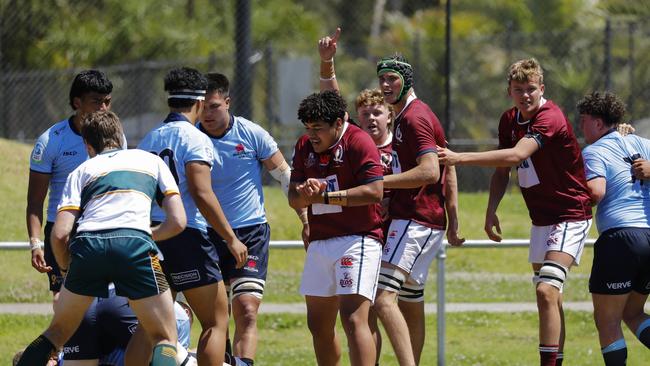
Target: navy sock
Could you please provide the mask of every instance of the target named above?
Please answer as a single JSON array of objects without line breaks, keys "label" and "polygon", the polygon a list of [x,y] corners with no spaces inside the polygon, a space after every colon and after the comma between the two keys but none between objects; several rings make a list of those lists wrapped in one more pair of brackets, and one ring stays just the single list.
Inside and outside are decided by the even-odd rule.
[{"label": "navy sock", "polygon": [[55,346],[54,346],[45,336],[41,335],[31,343],[26,349],[17,364],[17,366],[22,366],[45,365],[48,361],[50,357],[50,354],[56,350]]},{"label": "navy sock", "polygon": [[642,344],[643,344],[648,348],[650,348],[650,318],[648,318],[640,324],[636,331],[636,336]]},{"label": "navy sock", "polygon": [[627,358],[627,349],[625,340],[622,338],[601,349],[604,361],[606,366],[625,366]]}]

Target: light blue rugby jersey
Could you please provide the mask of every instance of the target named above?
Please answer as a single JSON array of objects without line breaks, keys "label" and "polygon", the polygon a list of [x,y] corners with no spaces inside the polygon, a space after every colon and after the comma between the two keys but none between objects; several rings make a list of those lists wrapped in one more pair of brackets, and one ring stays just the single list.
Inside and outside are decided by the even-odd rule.
[{"label": "light blue rugby jersey", "polygon": [[[139,144],[138,148],[159,155],[169,167],[177,182],[187,217],[187,227],[206,231],[206,221],[199,211],[190,194],[186,177],[185,167],[187,163],[195,161],[205,162],[212,167],[214,159],[213,148],[209,138],[189,122],[182,114],[170,113],[162,123],[147,134]],[[151,216],[153,221],[163,221],[165,217],[163,210],[154,203]]]},{"label": "light blue rugby jersey", "polygon": [[79,132],[75,130],[71,117],[55,124],[38,137],[32,152],[30,159],[30,170],[40,173],[51,174],[49,185],[49,197],[47,211],[47,221],[54,222],[57,214],[57,207],[60,201],[63,189],[70,171],[71,172],[89,158],[82,138]]},{"label": "light blue rugby jersey", "polygon": [[[258,125],[244,118],[231,116],[230,124],[223,136],[219,137],[210,136],[215,152],[215,164],[212,170],[212,188],[216,195],[227,219],[232,228],[240,228],[260,224],[267,222],[265,213],[262,181],[263,161],[269,158],[278,151],[278,145],[268,132]],[[199,124],[198,128],[205,132]]]},{"label": "light blue rugby jersey", "polygon": [[643,181],[633,178],[631,171],[631,162],[629,158],[638,153],[642,159],[650,160],[650,140],[639,137],[635,135],[621,136],[618,132],[613,131],[587,147],[582,152],[585,165],[587,181],[602,176],[606,181],[606,192],[597,209],[596,216],[596,222],[599,234],[611,228],[634,227],[646,228],[650,227],[650,180]]}]

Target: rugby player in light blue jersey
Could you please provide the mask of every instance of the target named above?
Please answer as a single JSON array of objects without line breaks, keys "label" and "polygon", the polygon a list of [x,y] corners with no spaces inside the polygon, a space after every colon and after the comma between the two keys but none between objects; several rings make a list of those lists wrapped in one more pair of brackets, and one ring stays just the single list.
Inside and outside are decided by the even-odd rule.
[{"label": "rugby player in light blue jersey", "polygon": [[[109,111],[99,111],[88,115],[83,121],[81,131],[90,159],[71,172],[64,187],[52,233],[52,248],[57,262],[65,279],[58,300],[54,306],[54,316],[48,328],[26,348],[17,366],[45,365],[53,351],[60,350],[78,328],[86,311],[96,297],[109,297],[109,283],[115,283],[115,294],[127,297],[130,305],[152,346],[148,351],[153,354],[150,366],[175,366],[177,337],[172,297],[159,263],[159,250],[154,242],[174,237],[185,228],[186,219],[177,185],[169,169],[159,157],[140,150],[122,150],[122,127],[116,115]],[[165,221],[151,228],[151,205],[154,200],[161,204],[166,214]]]},{"label": "rugby player in light blue jersey", "polygon": [[[69,92],[69,104],[75,112],[72,116],[57,123],[41,134],[36,142],[30,158],[30,169],[27,198],[26,221],[32,256],[31,260],[33,268],[42,273],[48,273],[49,285],[56,301],[63,279],[52,252],[50,242],[50,235],[56,216],[57,208],[68,174],[89,158],[80,132],[82,120],[88,114],[95,111],[106,110],[110,108],[113,85],[103,72],[95,70],[86,70],[76,75]],[[44,202],[49,188],[49,196],[45,229],[44,244],[41,238]]]},{"label": "rugby player in light blue jersey", "polygon": [[602,355],[606,366],[626,365],[627,348],[621,327],[622,320],[645,346],[650,348],[650,316],[644,312],[644,306],[650,293],[650,179],[645,172],[650,154],[650,140],[633,135],[622,136],[616,129],[617,124],[621,123],[625,114],[625,105],[615,94],[594,92],[584,97],[578,104],[580,115],[580,126],[589,145],[582,152],[585,164],[587,183],[593,202],[598,204],[596,222],[599,235],[594,247],[594,256],[589,285],[594,307],[594,318],[598,331]]},{"label": "rugby player in light blue jersey", "polygon": [[[169,114],[162,123],[147,134],[139,144],[139,148],[159,155],[168,165],[178,183],[187,217],[187,228],[174,238],[157,243],[164,256],[162,265],[171,287],[175,292],[182,292],[203,326],[197,350],[199,363],[203,365],[219,365],[223,364],[228,317],[228,304],[225,286],[219,266],[216,246],[208,236],[206,227],[208,222],[225,241],[228,249],[235,258],[237,267],[242,267],[247,257],[247,247],[239,241],[227,221],[212,189],[210,172],[214,159],[213,147],[209,138],[194,126],[203,109],[207,85],[207,79],[194,68],[178,68],[170,71],[165,78],[165,89],[169,94],[168,98]],[[151,220],[160,221],[164,218],[163,213],[154,207]],[[142,365],[146,362],[142,354]]]},{"label": "rugby player in light blue jersey", "polygon": [[[248,247],[248,256],[243,268],[236,268],[236,261],[226,247],[223,238],[209,226],[208,231],[211,238],[217,245],[220,265],[225,282],[228,286],[235,325],[233,348],[226,346],[227,351],[249,365],[253,365],[257,346],[257,315],[264,291],[268,262],[270,231],[265,212],[262,179],[263,168],[269,171],[272,177],[280,182],[283,192],[287,193],[290,177],[290,169],[272,136],[260,126],[242,117],[232,115],[229,111],[230,102],[229,89],[229,81],[225,75],[217,73],[206,74],[208,85],[205,106],[197,128],[209,136],[214,146],[215,161],[212,173],[212,187],[235,234]],[[299,212],[303,226],[303,231],[308,230],[307,211],[303,210]]]}]

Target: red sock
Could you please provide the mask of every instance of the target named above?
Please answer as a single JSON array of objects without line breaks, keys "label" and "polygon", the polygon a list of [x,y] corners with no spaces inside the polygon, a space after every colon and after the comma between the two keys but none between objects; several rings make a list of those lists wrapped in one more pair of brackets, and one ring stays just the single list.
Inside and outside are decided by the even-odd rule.
[{"label": "red sock", "polygon": [[547,345],[539,344],[540,362],[540,366],[555,366],[558,352],[559,348],[559,345]]}]

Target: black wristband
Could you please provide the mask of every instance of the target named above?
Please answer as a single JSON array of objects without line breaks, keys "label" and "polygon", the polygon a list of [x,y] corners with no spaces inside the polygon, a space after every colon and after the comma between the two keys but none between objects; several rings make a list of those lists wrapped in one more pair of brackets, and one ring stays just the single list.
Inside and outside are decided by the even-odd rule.
[{"label": "black wristband", "polygon": [[324,194],[324,204],[329,204],[329,196],[328,191],[325,191]]}]

